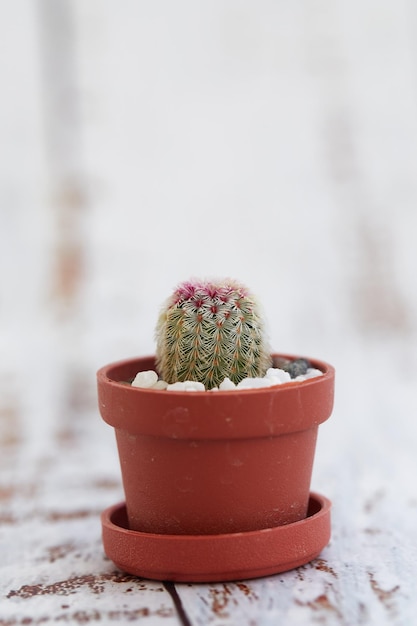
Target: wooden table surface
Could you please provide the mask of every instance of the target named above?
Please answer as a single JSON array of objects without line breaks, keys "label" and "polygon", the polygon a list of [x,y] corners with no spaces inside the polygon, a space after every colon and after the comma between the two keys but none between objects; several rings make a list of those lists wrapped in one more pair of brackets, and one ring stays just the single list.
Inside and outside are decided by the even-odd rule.
[{"label": "wooden table surface", "polygon": [[[1,148],[0,193],[0,626],[31,624],[108,624],[277,626],[299,624],[405,626],[417,625],[417,292],[416,288],[417,174],[416,9],[411,1],[296,2],[210,3],[53,0],[18,0],[0,5]],[[336,403],[332,418],[320,427],[311,489],[332,499],[332,540],[317,560],[296,570],[262,579],[221,584],[171,584],[138,579],[119,571],[102,553],[100,512],[123,498],[113,430],[102,422],[97,409],[95,371],[110,361],[154,352],[153,331],[159,307],[176,283],[193,275],[225,275],[246,281],[263,301],[274,351],[313,356],[336,366]]]}]

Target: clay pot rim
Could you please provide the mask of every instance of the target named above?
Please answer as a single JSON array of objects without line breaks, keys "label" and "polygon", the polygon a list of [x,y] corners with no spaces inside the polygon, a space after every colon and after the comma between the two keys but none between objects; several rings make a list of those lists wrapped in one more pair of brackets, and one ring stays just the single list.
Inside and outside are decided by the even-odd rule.
[{"label": "clay pot rim", "polygon": [[[124,390],[129,389],[131,393],[150,395],[168,394],[179,399],[188,398],[192,396],[200,397],[209,395],[210,396],[233,397],[242,393],[246,395],[262,395],[286,389],[296,386],[302,385],[303,387],[315,385],[322,383],[324,379],[334,378],[335,370],[333,366],[324,361],[304,356],[284,354],[274,352],[270,355],[274,357],[287,358],[291,360],[300,359],[305,359],[309,361],[313,367],[322,371],[323,375],[300,381],[291,381],[268,387],[264,387],[252,389],[243,389],[208,391],[195,391],[165,390],[146,388],[132,387],[127,381],[117,380],[112,376],[112,372],[118,371],[123,368],[131,366],[135,362],[141,362],[144,360],[155,360],[155,355],[146,355],[139,357],[135,356],[110,363],[100,368],[97,373],[97,379],[99,383],[104,383]],[[135,374],[143,370],[138,369]]]},{"label": "clay pot rim", "polygon": [[[333,408],[334,386],[334,367],[317,359],[310,359],[313,366],[323,371],[323,375],[300,382],[293,382],[264,388],[211,392],[191,392],[156,390],[136,388],[121,381],[133,378],[137,372],[154,368],[155,358],[151,356],[127,359],[107,365],[97,372],[99,407],[104,421],[117,429],[126,430],[133,434],[160,436],[176,439],[210,439],[267,437],[314,428],[329,418]],[[287,356],[273,353],[278,357]]]}]

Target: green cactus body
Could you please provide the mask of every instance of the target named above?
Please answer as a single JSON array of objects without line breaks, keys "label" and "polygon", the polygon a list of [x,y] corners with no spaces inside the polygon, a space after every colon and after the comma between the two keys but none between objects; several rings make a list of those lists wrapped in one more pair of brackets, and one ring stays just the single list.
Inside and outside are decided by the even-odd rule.
[{"label": "green cactus body", "polygon": [[230,280],[216,282],[206,281],[185,282],[179,285],[174,293],[167,301],[160,314],[156,330],[157,349],[156,362],[159,375],[168,383],[189,380],[202,382],[208,390],[217,386],[227,377],[237,384],[242,378],[263,376],[271,363],[270,353],[264,335],[264,325],[259,308],[254,298],[243,285]]}]

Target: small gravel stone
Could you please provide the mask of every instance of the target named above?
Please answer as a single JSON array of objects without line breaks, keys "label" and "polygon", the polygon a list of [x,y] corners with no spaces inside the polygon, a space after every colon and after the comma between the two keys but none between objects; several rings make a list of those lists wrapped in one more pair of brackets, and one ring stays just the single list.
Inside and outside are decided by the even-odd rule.
[{"label": "small gravel stone", "polygon": [[321,370],[314,368],[308,368],[306,373],[305,376],[306,379],[317,377],[323,375],[323,372]]},{"label": "small gravel stone", "polygon": [[311,365],[306,359],[296,359],[295,360],[283,365],[282,368],[285,371],[289,373],[292,379],[296,378],[299,376],[304,376]]},{"label": "small gravel stone", "polygon": [[156,384],[158,380],[158,376],[155,371],[149,370],[147,371],[142,371],[138,373],[132,383],[132,386],[140,388],[151,388]]},{"label": "small gravel stone", "polygon": [[180,381],[168,385],[166,389],[169,391],[206,391],[203,383],[195,381]]},{"label": "small gravel stone", "polygon": [[[261,378],[245,378],[236,385],[229,378],[225,378],[218,388],[211,389],[213,391],[226,391],[238,389],[252,389],[268,387],[290,382],[300,382],[315,377],[324,375],[322,371],[316,368],[311,367],[311,364],[305,359],[297,359],[290,362],[286,362],[280,367],[272,367],[267,370],[265,377]],[[166,389],[170,391],[206,391],[203,383],[195,381],[184,381],[168,384],[162,380],[158,380],[158,376],[155,371],[149,370],[150,371],[139,372],[131,384],[136,387],[162,390]]]},{"label": "small gravel stone", "polygon": [[232,390],[236,388],[236,384],[227,377],[223,380],[223,381],[219,386],[219,390],[225,391],[226,390]]},{"label": "small gravel stone", "polygon": [[269,385],[267,386],[274,386],[281,385],[282,383],[281,379],[279,377],[273,376],[268,376],[270,377],[265,376],[264,379],[264,380],[269,381]]},{"label": "small gravel stone", "polygon": [[237,385],[237,389],[253,389],[258,388],[269,387],[274,384],[271,379],[265,378],[255,378],[247,377],[239,382]]},{"label": "small gravel stone", "polygon": [[186,387],[185,389],[188,393],[188,391],[192,392],[193,391],[205,391],[205,387],[203,383],[195,381],[185,381],[186,383]]},{"label": "small gravel stone", "polygon": [[167,389],[168,385],[169,384],[162,380],[158,380],[152,387],[152,389],[163,390]]},{"label": "small gravel stone", "polygon": [[291,363],[290,359],[274,355],[272,361],[273,359],[273,368],[285,369],[284,368],[284,366],[289,364],[290,363]]},{"label": "small gravel stone", "polygon": [[169,391],[185,391],[185,386],[183,382],[174,382],[176,383],[168,384],[168,385],[166,389]]},{"label": "small gravel stone", "polygon": [[290,374],[286,371],[282,369],[276,368],[269,368],[266,373],[266,377],[270,379],[278,379],[278,383],[275,384],[290,382],[291,378]]}]

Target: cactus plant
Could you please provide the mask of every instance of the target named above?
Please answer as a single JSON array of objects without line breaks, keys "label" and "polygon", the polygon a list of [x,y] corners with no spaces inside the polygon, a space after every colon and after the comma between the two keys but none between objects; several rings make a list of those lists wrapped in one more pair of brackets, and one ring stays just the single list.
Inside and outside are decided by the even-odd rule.
[{"label": "cactus plant", "polygon": [[189,380],[202,382],[207,390],[216,387],[227,377],[237,384],[242,378],[263,376],[271,363],[270,351],[265,337],[264,324],[260,310],[255,298],[244,285],[233,280],[227,279],[216,281],[189,281],[181,283],[167,300],[160,313],[156,329],[156,363],[159,375],[168,383]]},{"label": "cactus plant", "polygon": [[[109,508],[102,514],[102,534],[105,551],[118,567],[136,576],[181,582],[216,582],[271,575],[303,565],[317,556],[330,539],[330,501],[309,491],[318,426],[330,416],[333,403],[334,369],[326,363],[270,352],[264,334],[264,324],[256,300],[246,287],[234,281],[196,281],[181,283],[162,308],[156,327],[156,355],[119,361],[101,368],[97,374],[100,411],[104,421],[115,428],[126,502]],[[312,381],[310,368],[320,374]]]}]

